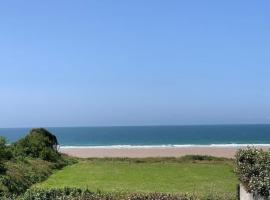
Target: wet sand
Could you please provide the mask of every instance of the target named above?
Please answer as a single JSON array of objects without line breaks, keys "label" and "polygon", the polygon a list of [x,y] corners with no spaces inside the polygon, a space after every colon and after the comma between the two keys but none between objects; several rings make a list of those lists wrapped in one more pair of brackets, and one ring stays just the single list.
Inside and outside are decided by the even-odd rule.
[{"label": "wet sand", "polygon": [[[60,149],[61,152],[69,155],[82,158],[99,157],[99,158],[104,157],[127,157],[133,158],[156,157],[180,157],[186,155],[208,155],[218,157],[234,158],[236,152],[239,147],[173,147],[171,148],[64,148]],[[264,147],[265,150],[268,147]]]}]

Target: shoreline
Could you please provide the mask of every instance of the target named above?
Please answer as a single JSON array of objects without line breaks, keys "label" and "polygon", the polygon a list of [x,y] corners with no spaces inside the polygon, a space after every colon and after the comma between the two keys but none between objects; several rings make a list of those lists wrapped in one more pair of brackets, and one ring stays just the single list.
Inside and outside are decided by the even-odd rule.
[{"label": "shoreline", "polygon": [[203,147],[230,148],[244,148],[249,146],[252,147],[259,147],[257,148],[264,147],[269,147],[270,149],[270,144],[241,144],[233,143],[231,144],[174,144],[154,145],[88,145],[90,146],[84,145],[59,145],[58,148],[61,149],[139,149],[144,148],[142,149],[155,148],[185,148],[189,147],[190,148],[194,147],[195,148],[199,147]]},{"label": "shoreline", "polygon": [[230,158],[234,158],[236,151],[241,148],[245,148],[248,146],[254,146],[265,150],[269,149],[270,145],[247,145],[245,146],[196,146],[174,147],[156,147],[138,148],[134,147],[130,148],[126,147],[119,148],[99,147],[82,147],[84,146],[76,147],[72,147],[66,148],[60,147],[60,152],[72,156],[82,158],[91,158],[120,157],[136,158],[157,157],[179,157],[187,155],[206,155],[218,157]]}]

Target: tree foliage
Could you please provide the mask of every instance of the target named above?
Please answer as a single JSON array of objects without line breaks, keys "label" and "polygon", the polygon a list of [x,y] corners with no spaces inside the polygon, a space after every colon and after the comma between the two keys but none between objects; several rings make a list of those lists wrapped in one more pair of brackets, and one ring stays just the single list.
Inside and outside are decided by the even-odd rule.
[{"label": "tree foliage", "polygon": [[5,172],[5,168],[4,163],[5,161],[11,159],[12,155],[12,154],[9,147],[6,144],[6,139],[2,137],[0,137],[0,174],[4,173]]},{"label": "tree foliage", "polygon": [[[36,183],[44,180],[52,173],[54,169],[59,169],[67,165],[72,164],[76,162],[76,160],[60,154],[57,150],[58,142],[56,137],[52,133],[42,128],[37,129],[32,129],[29,134],[25,137],[14,143],[10,145],[6,145],[6,140],[0,137],[0,199],[3,199],[3,196],[8,195],[17,195],[21,194],[27,190],[30,186]],[[13,196],[11,199],[14,200]]]},{"label": "tree foliage", "polygon": [[24,138],[15,143],[14,143],[13,147],[15,155],[18,156],[26,157],[39,158],[48,161],[57,161],[60,155],[57,151],[58,142],[56,136],[51,133],[45,129],[41,128],[37,128],[39,129],[32,129],[28,135]]}]

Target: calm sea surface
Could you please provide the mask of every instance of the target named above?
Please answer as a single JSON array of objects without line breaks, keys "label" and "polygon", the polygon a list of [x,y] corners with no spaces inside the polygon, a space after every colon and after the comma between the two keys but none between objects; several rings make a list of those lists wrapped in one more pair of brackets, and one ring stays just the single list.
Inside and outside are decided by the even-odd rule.
[{"label": "calm sea surface", "polygon": [[[125,145],[130,146],[154,146],[187,145],[225,145],[248,144],[270,144],[270,125],[205,125],[201,126],[151,126],[117,127],[90,127],[56,128],[46,128],[56,135],[59,141],[62,146],[121,146]],[[24,136],[29,132],[30,128],[0,128],[0,135],[6,137],[9,142],[13,142]]]}]

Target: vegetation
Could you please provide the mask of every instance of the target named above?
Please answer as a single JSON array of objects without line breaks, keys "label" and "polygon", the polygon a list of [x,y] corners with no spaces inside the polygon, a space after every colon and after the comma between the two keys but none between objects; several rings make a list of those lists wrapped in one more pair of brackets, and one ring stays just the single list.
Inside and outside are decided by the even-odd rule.
[{"label": "vegetation", "polygon": [[200,197],[193,194],[177,194],[153,193],[134,193],[130,194],[114,193],[99,193],[101,192],[94,193],[87,190],[78,189],[74,188],[65,188],[61,189],[50,189],[46,190],[42,189],[33,189],[29,190],[23,195],[16,200],[231,200],[235,199],[228,196],[213,195]]},{"label": "vegetation", "polygon": [[238,151],[236,156],[237,170],[240,182],[244,185],[246,189],[250,192],[260,194],[258,195],[269,197],[270,195],[270,151],[265,151],[254,148],[249,147],[248,149],[242,149]]},{"label": "vegetation", "polygon": [[7,146],[5,139],[1,138],[0,141],[0,196],[13,194],[16,195],[20,194],[26,191],[29,187],[35,183],[45,180],[48,176],[52,174],[54,169],[59,169],[62,167],[74,162],[71,158],[66,157],[62,155],[57,152],[57,141],[56,137],[44,129],[33,129],[26,137],[13,144]]},{"label": "vegetation", "polygon": [[[140,159],[120,158],[108,158],[74,159],[61,154],[57,150],[58,142],[56,137],[51,133],[44,129],[33,129],[26,137],[8,146],[5,139],[0,136],[0,199],[7,200],[99,200],[220,200],[231,200],[236,198],[236,191],[237,179],[234,172],[234,161],[229,159],[206,156],[191,155],[179,158],[144,158]],[[246,187],[247,191],[269,198],[270,186],[270,151],[267,152],[252,148],[237,151],[236,160],[237,172],[240,182]],[[90,192],[88,188],[92,191],[96,192]]]},{"label": "vegetation", "polygon": [[41,128],[39,129],[32,129],[30,133],[24,138],[13,144],[14,153],[16,156],[25,157],[37,158],[48,161],[57,162],[60,157],[60,155],[57,150],[58,142],[56,136],[55,136],[51,133],[45,129]]},{"label": "vegetation", "polygon": [[1,137],[0,138],[0,175],[4,173],[6,170],[4,163],[8,160],[11,159],[12,155],[10,149],[7,147],[5,138]]},{"label": "vegetation", "polygon": [[46,181],[34,186],[40,188],[63,188],[68,187],[85,188],[89,188],[94,191],[111,192],[119,192],[130,193],[139,192],[147,193],[152,192],[177,193],[195,193],[199,195],[205,195],[211,193],[224,193],[230,196],[235,197],[237,179],[233,171],[233,161],[230,160],[205,156],[188,156],[181,158],[158,158],[136,159],[121,158],[117,159],[112,158],[102,159],[95,159],[83,160],[74,165],[65,167],[64,169],[55,173]]}]

